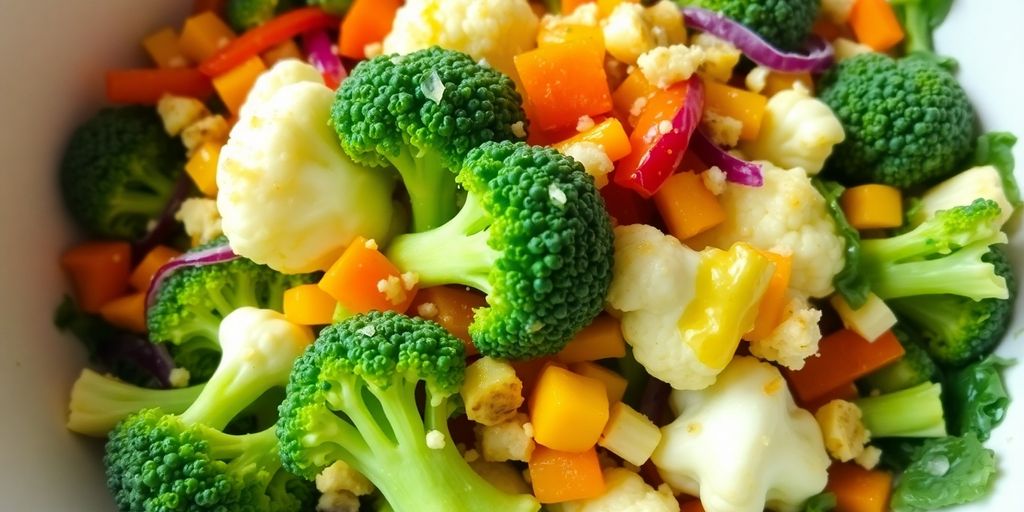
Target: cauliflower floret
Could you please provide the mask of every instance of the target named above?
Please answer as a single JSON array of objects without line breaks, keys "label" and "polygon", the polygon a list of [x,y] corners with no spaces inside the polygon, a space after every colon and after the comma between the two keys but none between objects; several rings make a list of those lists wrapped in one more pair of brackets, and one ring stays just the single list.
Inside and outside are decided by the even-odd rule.
[{"label": "cauliflower floret", "polygon": [[780,92],[771,97],[767,104],[758,138],[741,145],[741,149],[752,158],[767,160],[782,168],[802,167],[808,174],[815,175],[822,169],[834,146],[846,139],[843,127],[837,117],[825,103],[813,97],[806,90],[794,89]]},{"label": "cauliflower floret", "polygon": [[[388,174],[356,165],[343,152],[328,121],[335,94],[317,74],[315,81],[309,72],[313,66],[286,60],[258,78],[226,145],[221,150],[217,176],[218,194],[217,205],[223,218],[223,228],[235,253],[285,273],[302,273],[325,269],[337,259],[349,242],[358,236],[384,241],[388,236],[393,214],[392,195],[394,180]],[[306,66],[306,73],[296,72],[296,66]],[[290,79],[304,80],[289,84]]]},{"label": "cauliflower floret", "polygon": [[513,57],[535,47],[539,20],[526,0],[407,0],[404,6],[398,10],[390,32],[383,41],[383,51],[387,54],[394,53],[405,54],[435,46],[461,51],[470,55],[476,60],[484,59],[497,69],[511,76],[516,76]]},{"label": "cauliflower floret", "polygon": [[745,242],[764,250],[779,250],[792,254],[793,262],[791,289],[810,297],[825,297],[833,291],[832,279],[844,266],[845,242],[837,233],[833,222],[826,209],[825,200],[816,190],[806,172],[801,168],[785,170],[763,161],[764,186],[760,187],[748,187],[730,183],[719,198],[725,211],[726,220],[721,224],[688,240],[688,244],[696,248],[711,246],[723,248],[737,242]]},{"label": "cauliflower floret", "polygon": [[571,144],[563,149],[564,154],[574,159],[583,165],[585,171],[593,177],[597,188],[602,188],[608,184],[608,176],[614,169],[614,165],[603,148],[603,147],[595,143],[586,141],[582,141]]},{"label": "cauliflower floret", "polygon": [[210,114],[204,103],[194,98],[166,94],[157,102],[157,110],[162,120],[166,133],[171,136],[178,136],[186,127]]},{"label": "cauliflower floret", "polygon": [[792,370],[799,370],[803,368],[805,360],[817,353],[821,334],[818,323],[821,317],[821,311],[810,306],[804,297],[792,293],[783,312],[782,322],[764,339],[750,342],[749,347],[751,354],[765,360],[776,362]]},{"label": "cauliflower floret", "polygon": [[819,408],[815,414],[816,419],[821,431],[827,451],[834,458],[843,462],[847,462],[860,456],[864,451],[865,445],[869,440],[869,436],[861,420],[862,414],[857,405],[847,401],[836,399]]},{"label": "cauliflower floret", "polygon": [[737,145],[742,131],[742,122],[734,118],[727,116],[718,114],[712,111],[705,111],[701,120],[702,127],[712,142],[720,146],[733,147]]},{"label": "cauliflower floret", "polygon": [[668,486],[663,485],[656,490],[646,483],[640,475],[623,468],[610,468],[603,471],[605,483],[605,493],[598,497],[590,499],[562,503],[556,510],[560,512],[678,512],[680,507]]},{"label": "cauliflower floret", "polygon": [[318,500],[316,512],[359,512],[360,508],[360,501],[356,496],[349,492],[342,491],[322,494]]},{"label": "cauliflower floret", "polygon": [[558,32],[563,29],[570,26],[584,26],[597,27],[600,21],[599,10],[597,3],[590,2],[580,5],[568,14],[548,14],[544,15],[540,22],[541,29],[546,32]]},{"label": "cauliflower floret", "polygon": [[727,251],[712,249],[699,253],[683,245],[676,239],[646,225],[616,227],[613,277],[607,304],[621,312],[621,328],[625,339],[633,348],[633,354],[652,376],[666,382],[676,389],[701,389],[713,383],[735,352],[740,337],[752,327],[757,307],[771,277],[773,269],[767,259],[748,246],[739,243]]},{"label": "cauliflower floret", "polygon": [[175,219],[182,222],[186,233],[191,237],[192,245],[197,246],[211,241],[223,235],[222,226],[222,220],[215,200],[204,198],[189,198],[182,203],[175,215]]},{"label": "cauliflower floret", "polygon": [[613,57],[627,64],[635,64],[640,56],[657,46],[657,42],[647,21],[644,16],[644,8],[636,3],[624,2],[619,4],[603,22],[602,27],[606,49]]},{"label": "cauliflower floret", "polygon": [[180,134],[183,145],[185,146],[187,155],[191,156],[199,147],[206,143],[222,144],[228,137],[230,127],[226,119],[220,115],[209,115],[198,120],[188,125]]},{"label": "cauliflower floret", "polygon": [[666,89],[679,82],[687,80],[696,72],[704,61],[705,55],[703,48],[694,46],[688,47],[682,43],[668,47],[656,47],[640,55],[636,62],[644,77],[652,84],[661,89]]},{"label": "cauliflower floret", "polygon": [[704,59],[700,69],[702,73],[715,80],[722,82],[726,82],[730,80],[733,70],[738,63],[742,54],[738,49],[729,43],[708,33],[701,33],[691,39],[691,46],[701,48],[704,53]]},{"label": "cauliflower floret", "polygon": [[825,487],[830,462],[818,426],[810,413],[797,407],[779,370],[752,357],[735,357],[713,386],[701,391],[672,391],[670,405],[678,417],[663,429],[663,439],[652,458],[662,478],[675,490],[699,497],[706,512],[760,512],[766,507],[775,510],[792,510]]},{"label": "cauliflower floret", "polygon": [[466,368],[464,381],[460,391],[468,419],[484,425],[492,426],[509,421],[516,417],[517,411],[524,401],[522,393],[522,383],[512,366],[506,362],[488,357],[482,357]]},{"label": "cauliflower floret", "polygon": [[832,42],[834,48],[836,63],[841,62],[861,54],[874,52],[874,50],[870,47],[846,38],[840,37]]},{"label": "cauliflower floret", "polygon": [[821,5],[821,14],[831,22],[837,25],[842,25],[846,23],[856,0],[822,0]]},{"label": "cauliflower floret", "polygon": [[374,492],[375,487],[366,477],[353,469],[343,461],[337,461],[316,476],[315,483],[318,491],[325,493],[348,492],[358,496],[363,496]]},{"label": "cauliflower floret", "polygon": [[687,34],[681,10],[672,0],[663,0],[645,9],[643,15],[650,28],[657,45],[666,46],[685,43]]},{"label": "cauliflower floret", "polygon": [[491,426],[476,425],[475,432],[484,461],[501,462],[513,460],[527,462],[535,447],[535,443],[532,437],[532,427],[527,416],[522,413],[517,413],[514,418],[503,423]]},{"label": "cauliflower floret", "polygon": [[727,177],[724,171],[717,166],[712,166],[702,173],[701,174],[702,181],[705,187],[716,196],[720,195],[725,192],[727,184]]}]

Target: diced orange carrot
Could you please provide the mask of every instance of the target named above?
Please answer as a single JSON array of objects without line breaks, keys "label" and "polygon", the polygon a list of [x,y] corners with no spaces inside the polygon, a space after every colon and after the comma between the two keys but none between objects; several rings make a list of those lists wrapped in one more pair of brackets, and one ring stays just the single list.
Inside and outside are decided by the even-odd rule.
[{"label": "diced orange carrot", "polygon": [[367,45],[382,42],[384,38],[391,30],[392,24],[398,9],[403,3],[399,0],[355,0],[341,24],[339,39],[339,52],[342,56],[354,59],[366,59],[365,50]]},{"label": "diced orange carrot", "polygon": [[813,402],[805,403],[801,401],[797,400],[798,405],[812,413],[833,400],[837,400],[854,401],[860,397],[859,392],[855,384],[850,383],[820,397]]},{"label": "diced orange carrot", "polygon": [[746,140],[757,139],[768,99],[762,95],[734,87],[711,80],[704,80],[706,109],[720,115],[726,116],[736,119],[742,123],[741,139]]},{"label": "diced orange carrot", "polygon": [[538,445],[534,450],[529,461],[529,470],[534,494],[541,503],[553,503],[594,498],[605,493],[605,484],[595,448],[577,453],[564,452]]},{"label": "diced orange carrot", "polygon": [[534,428],[534,438],[537,443],[560,451],[579,452],[592,449],[599,439],[609,416],[608,395],[603,383],[595,379],[578,375],[566,369],[553,365],[548,365],[543,370],[530,396],[529,405],[531,422]]},{"label": "diced orange carrot", "polygon": [[843,329],[823,338],[819,344],[819,356],[808,358],[803,369],[798,371],[784,370],[791,387],[799,400],[804,403],[816,402],[822,397],[852,383],[857,379],[902,357],[904,353],[903,347],[891,332],[887,332],[873,342],[868,342],[851,330]]},{"label": "diced orange carrot", "polygon": [[87,313],[98,313],[105,304],[121,296],[127,288],[131,265],[131,246],[126,242],[87,242],[70,249],[63,254],[60,261],[61,266],[70,279],[78,306]]},{"label": "diced orange carrot", "polygon": [[401,313],[406,311],[416,295],[417,286],[407,287],[403,281],[401,271],[380,252],[375,244],[361,237],[357,237],[325,274],[318,284],[321,289],[330,295],[351,313],[363,313],[375,310],[382,311],[393,311]]},{"label": "diced orange carrot", "polygon": [[625,394],[628,382],[626,379],[617,373],[601,365],[591,362],[581,362],[570,365],[569,369],[574,373],[600,381],[604,384],[608,399],[610,405],[621,401]]},{"label": "diced orange carrot", "polygon": [[892,485],[892,475],[888,472],[876,470],[867,470],[853,463],[840,463],[836,462],[829,469],[829,477],[826,489],[836,496],[837,506],[836,510],[842,512],[884,512],[888,510]]},{"label": "diced orange carrot", "polygon": [[202,100],[209,96],[213,91],[209,78],[193,68],[169,68],[163,69],[148,68],[142,69],[109,70],[105,75],[106,97],[112,103],[156,105],[160,98],[167,94],[190,97]]},{"label": "diced orange carrot", "polygon": [[149,251],[138,264],[130,275],[129,283],[135,290],[143,292],[147,291],[153,278],[159,269],[171,260],[181,255],[181,253],[175,249],[162,245],[158,245]]},{"label": "diced orange carrot", "polygon": [[302,59],[302,54],[300,49],[293,39],[289,39],[284,42],[277,45],[261,54],[261,57],[268,67],[271,67],[278,62],[290,59]]},{"label": "diced orange carrot", "polygon": [[765,88],[760,92],[765,96],[770,97],[782,91],[792,89],[795,83],[799,82],[809,91],[814,91],[814,85],[813,80],[809,72],[797,73],[781,73],[772,71],[766,76]]},{"label": "diced orange carrot", "polygon": [[175,68],[188,67],[190,64],[189,58],[184,55],[179,46],[179,37],[175,30],[169,27],[167,27],[152,34],[144,39],[142,44],[147,53],[154,62],[160,68]]},{"label": "diced orange carrot", "polygon": [[550,357],[539,358],[510,362],[516,372],[517,376],[523,384],[523,397],[530,397],[542,372],[547,366],[552,365],[564,367],[564,364]]},{"label": "diced orange carrot", "polygon": [[218,190],[216,179],[216,174],[220,152],[222,144],[213,142],[206,142],[195,151],[186,164],[185,169],[187,173],[201,192],[208,197],[216,197]]},{"label": "diced orange carrot", "polygon": [[638,68],[632,72],[615,90],[612,94],[613,105],[616,112],[630,120],[629,124],[635,126],[641,112],[646,103],[659,89],[649,82]]},{"label": "diced orange carrot", "polygon": [[812,26],[812,33],[820,37],[829,41],[833,41],[842,36],[842,28],[824,17],[819,17]]},{"label": "diced orange carrot", "polygon": [[213,84],[221,99],[232,114],[237,114],[253,85],[259,76],[268,69],[259,57],[254,56],[237,67],[223,74],[213,78]]},{"label": "diced orange carrot", "polygon": [[190,17],[185,21],[178,44],[181,52],[194,62],[201,62],[216,53],[235,38],[235,34],[231,29],[215,12],[207,10]]},{"label": "diced orange carrot", "polygon": [[529,107],[526,111],[539,129],[546,130],[576,125],[579,118],[585,115],[593,116],[609,112],[613,106],[604,67],[604,49],[582,41],[571,41],[535,49],[515,56],[514,61]]},{"label": "diced orange carrot", "polygon": [[617,161],[629,155],[631,151],[630,141],[623,126],[619,120],[613,117],[604,120],[588,130],[579,133],[554,145],[555,149],[563,151],[570,145],[580,142],[590,142],[601,146],[612,162]]},{"label": "diced orange carrot", "polygon": [[597,0],[599,15],[602,18],[609,16],[620,3],[637,3],[641,0]]},{"label": "diced orange carrot", "polygon": [[684,495],[679,495],[680,512],[704,512],[704,509],[699,499]]},{"label": "diced orange carrot", "polygon": [[283,309],[284,315],[292,322],[301,325],[327,325],[332,323],[337,303],[335,299],[314,284],[298,285],[284,292]]},{"label": "diced orange carrot", "polygon": [[705,185],[701,176],[691,172],[680,172],[668,178],[654,196],[654,202],[670,234],[681,240],[685,240],[718,225],[726,219],[725,212],[718,199]]},{"label": "diced orange carrot", "polygon": [[604,38],[603,33],[600,27],[577,24],[552,24],[550,25],[542,24],[537,37],[538,46],[542,47],[557,44],[569,42],[578,41],[604,49]]},{"label": "diced orange carrot", "polygon": [[775,269],[767,289],[762,297],[753,329],[743,337],[749,341],[760,341],[768,337],[783,320],[783,315],[787,300],[787,293],[791,276],[792,264],[792,256],[784,255],[769,251],[759,251],[775,265]]},{"label": "diced orange carrot", "polygon": [[570,14],[578,7],[588,3],[592,3],[596,0],[561,0],[560,4],[561,6],[561,13],[564,15]]},{"label": "diced orange carrot", "polygon": [[884,52],[892,48],[904,38],[904,32],[897,17],[890,4],[887,0],[856,0],[851,10],[848,21],[858,41],[876,51]]},{"label": "diced orange carrot", "polygon": [[469,334],[469,326],[473,321],[475,309],[487,306],[484,295],[468,288],[459,286],[437,286],[419,290],[410,308],[410,313],[435,321],[465,343],[467,357],[478,353]]},{"label": "diced orange carrot", "polygon": [[137,333],[145,333],[147,329],[145,304],[146,292],[139,292],[112,300],[101,307],[99,312],[100,316],[112,325]]},{"label": "diced orange carrot", "polygon": [[565,363],[571,363],[612,358],[621,358],[626,354],[625,341],[621,332],[620,323],[617,319],[609,315],[600,315],[592,323],[583,329],[556,355],[557,359]]},{"label": "diced orange carrot", "polygon": [[841,198],[841,205],[848,222],[855,228],[860,230],[901,227],[903,221],[903,209],[900,189],[889,186],[878,184],[866,184],[846,189]]}]

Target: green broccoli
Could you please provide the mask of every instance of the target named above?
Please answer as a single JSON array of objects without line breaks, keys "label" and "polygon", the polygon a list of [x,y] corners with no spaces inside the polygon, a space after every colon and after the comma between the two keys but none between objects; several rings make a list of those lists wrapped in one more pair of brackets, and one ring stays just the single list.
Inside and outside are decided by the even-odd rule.
[{"label": "green broccoli", "polygon": [[904,43],[904,49],[906,53],[917,52],[924,52],[931,53],[933,49],[932,33],[944,21],[952,6],[954,0],[892,0],[891,3],[896,13],[901,19],[906,35]]},{"label": "green broccoli", "polygon": [[820,7],[820,0],[675,0],[680,4],[700,7],[718,12],[746,26],[775,46],[784,50],[800,50],[809,36]]},{"label": "green broccoli", "polygon": [[235,30],[244,31],[250,28],[257,26],[266,22],[273,18],[277,10],[278,4],[278,0],[229,0],[225,8],[227,21]]},{"label": "green broccoli", "polygon": [[464,206],[455,218],[435,230],[396,237],[386,254],[402,270],[417,273],[422,286],[453,284],[470,286],[486,293],[489,307],[476,310],[470,333],[479,352],[493,357],[515,359],[533,358],[557,352],[601,311],[611,278],[613,234],[608,214],[590,176],[578,162],[551,149],[510,142],[490,142],[470,152],[457,179],[468,194]]},{"label": "green broccoli", "polygon": [[939,294],[951,294],[978,300],[989,298],[1007,299],[1009,295],[1006,280],[998,274],[995,266],[984,259],[991,245],[1007,242],[1006,235],[1000,231],[1000,209],[994,201],[979,199],[968,205],[940,211],[911,231],[887,238],[862,240],[861,244],[862,270],[875,293],[884,300]]},{"label": "green broccoli", "polygon": [[[291,287],[316,281],[313,274],[285,275],[241,257],[222,263],[181,269],[171,274],[160,286],[147,312],[147,324],[150,337],[154,342],[167,344],[178,366],[188,369],[196,382],[207,378],[216,365],[219,352],[218,333],[221,320],[232,311],[247,306],[281,311],[283,306],[283,293]],[[194,249],[192,253],[225,243],[225,239],[221,238]]]},{"label": "green broccoli", "polygon": [[221,339],[223,355],[215,372],[193,403],[178,416],[157,408],[147,409],[128,417],[111,432],[106,448],[105,462],[109,486],[121,510],[150,512],[176,510],[203,511],[302,511],[311,509],[313,493],[286,481],[295,477],[283,475],[276,436],[273,428],[252,434],[232,435],[222,432],[232,419],[262,397],[268,390],[286,385],[293,364],[312,340],[312,333],[264,311],[245,309],[234,313],[224,322],[232,322],[233,334]]},{"label": "green broccoli", "polygon": [[901,437],[942,437],[947,435],[941,392],[941,384],[926,382],[913,387],[886,394],[858,399],[855,403],[860,408],[864,425],[874,438]]},{"label": "green broccoli", "polygon": [[311,6],[317,6],[329,13],[337,15],[341,15],[347,12],[353,1],[354,0],[306,0],[306,3]]},{"label": "green broccoli", "polygon": [[179,141],[167,135],[155,110],[150,107],[134,106],[104,109],[77,129],[71,139],[60,165],[59,178],[64,201],[72,217],[84,228],[93,234],[105,237],[135,240],[144,236],[151,221],[161,215],[172,197],[178,179],[182,173],[185,155],[184,148]]},{"label": "green broccoli", "polygon": [[167,412],[175,414],[183,412],[195,401],[203,389],[203,384],[179,389],[155,389],[136,386],[98,373],[85,368],[72,387],[67,428],[73,432],[92,436],[103,437],[123,419],[136,412],[149,408],[158,407]]},{"label": "green broccoli", "polygon": [[948,177],[970,153],[974,135],[974,113],[966,94],[953,76],[933,59],[913,56],[897,60],[880,53],[867,53],[845,60],[824,75],[820,83],[820,98],[836,113],[846,131],[846,140],[836,147],[826,166],[826,173],[845,184],[881,183],[906,189]]},{"label": "green broccoli", "polygon": [[525,125],[525,115],[521,106],[521,98],[510,78],[491,68],[477,63],[468,55],[435,47],[403,56],[385,55],[360,63],[340,87],[331,114],[331,122],[341,141],[342,148],[356,163],[376,167],[394,166],[400,174],[410,197],[413,229],[420,232],[439,226],[452,217],[456,211],[456,192],[455,175],[469,151],[487,141],[513,140]]},{"label": "green broccoli", "polygon": [[955,295],[928,295],[890,301],[890,306],[903,318],[907,320],[921,334],[926,349],[935,360],[945,365],[958,367],[978,360],[991,353],[1001,341],[1009,326],[1013,312],[1016,290],[1014,274],[1005,252],[993,246],[982,258],[983,262],[994,266],[996,275],[1004,278],[1009,295],[1007,299],[995,298],[976,300]]},{"label": "green broccoli", "polygon": [[[369,479],[381,492],[395,510],[460,512],[474,510],[509,511],[537,511],[540,506],[532,496],[506,494],[488,483],[465,462],[451,438],[447,423],[453,405],[451,397],[457,394],[464,378],[465,360],[463,344],[438,324],[389,312],[370,312],[324,328],[311,349],[295,363],[277,426],[284,468],[309,480],[340,459]],[[418,390],[424,391],[423,412],[417,406]]]},{"label": "green broccoli", "polygon": [[938,368],[925,349],[918,344],[901,326],[897,325],[892,330],[905,350],[905,354],[897,361],[871,373],[859,381],[862,389],[866,391],[865,395],[870,395],[872,391],[887,393],[909,388],[935,379],[938,375]]}]

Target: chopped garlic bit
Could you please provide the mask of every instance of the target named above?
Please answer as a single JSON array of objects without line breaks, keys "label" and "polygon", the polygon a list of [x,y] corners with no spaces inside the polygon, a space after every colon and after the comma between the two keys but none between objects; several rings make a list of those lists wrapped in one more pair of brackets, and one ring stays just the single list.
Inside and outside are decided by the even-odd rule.
[{"label": "chopped garlic bit", "polygon": [[377,284],[377,289],[380,293],[384,294],[386,299],[393,305],[397,305],[406,300],[406,291],[403,287],[402,280],[398,277],[390,274],[387,278],[379,280]]},{"label": "chopped garlic bit", "polygon": [[726,191],[727,178],[725,172],[717,166],[713,166],[700,174],[705,187],[715,195],[720,195]]},{"label": "chopped garlic bit", "polygon": [[371,250],[377,250],[379,247],[375,239],[369,239],[364,242],[364,247]]},{"label": "chopped garlic bit", "polygon": [[649,101],[649,97],[641,97],[636,99],[633,103],[630,108],[630,115],[634,117],[640,116]]},{"label": "chopped garlic bit", "polygon": [[745,87],[752,92],[760,93],[767,87],[767,79],[771,71],[770,69],[762,66],[755,66],[745,77]]},{"label": "chopped garlic bit", "polygon": [[705,51],[701,47],[679,44],[667,47],[658,47],[644,53],[637,60],[637,64],[646,79],[660,89],[666,89],[678,82],[687,80],[698,70],[705,60]]},{"label": "chopped garlic bit", "polygon": [[365,336],[370,337],[374,336],[376,333],[375,327],[372,325],[368,325],[356,331]]},{"label": "chopped garlic bit", "polygon": [[413,272],[406,272],[400,275],[402,282],[403,286],[406,291],[411,291],[419,282],[419,277],[417,273]]},{"label": "chopped garlic bit", "polygon": [[168,378],[171,387],[176,388],[183,388],[188,386],[191,376],[189,370],[182,368],[175,368],[170,371]]},{"label": "chopped garlic bit", "polygon": [[480,453],[475,449],[470,449],[463,452],[463,457],[465,461],[471,463],[480,459]]},{"label": "chopped garlic bit", "polygon": [[439,312],[437,307],[434,303],[429,302],[421,304],[417,307],[417,315],[423,318],[427,319],[431,319],[436,317]]},{"label": "chopped garlic bit", "polygon": [[588,130],[594,127],[596,123],[592,117],[588,115],[583,115],[578,119],[576,127],[576,132],[583,132]]},{"label": "chopped garlic bit", "polygon": [[526,137],[527,135],[523,121],[518,121],[510,126],[512,132],[514,136],[521,139]]},{"label": "chopped garlic bit", "polygon": [[431,100],[436,104],[440,103],[443,97],[445,90],[445,85],[441,81],[437,73],[434,69],[427,78],[421,82],[420,87],[421,91],[427,99]]},{"label": "chopped garlic bit", "polygon": [[549,197],[553,203],[559,206],[564,206],[567,202],[567,198],[564,191],[559,187],[555,183],[551,183],[548,188]]},{"label": "chopped garlic bit", "polygon": [[443,449],[446,445],[446,438],[444,434],[437,430],[430,430],[425,437],[426,446],[431,449],[438,450]]}]

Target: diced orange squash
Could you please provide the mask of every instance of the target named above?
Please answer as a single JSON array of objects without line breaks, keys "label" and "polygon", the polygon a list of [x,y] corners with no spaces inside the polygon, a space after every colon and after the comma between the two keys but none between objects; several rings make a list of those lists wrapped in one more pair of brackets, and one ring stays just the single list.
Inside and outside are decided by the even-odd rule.
[{"label": "diced orange squash", "polygon": [[537,443],[553,449],[570,452],[580,452],[592,449],[597,442],[609,417],[609,406],[607,392],[602,381],[576,374],[566,369],[553,365],[548,365],[543,370],[532,392],[529,403],[531,422],[534,428],[534,438]]},{"label": "diced orange squash", "polygon": [[542,503],[556,503],[594,498],[602,495],[605,491],[604,479],[595,448],[576,453],[565,452],[538,445],[534,450],[529,461],[530,478],[535,496]]},{"label": "diced orange squash", "polygon": [[235,38],[235,34],[227,24],[216,14],[212,11],[207,10],[188,18],[185,22],[178,43],[180,51],[193,62],[201,62],[214,54],[229,43]]},{"label": "diced orange squash", "polygon": [[760,341],[768,337],[783,320],[783,315],[787,300],[787,293],[791,276],[792,266],[792,255],[783,255],[769,251],[758,251],[769,259],[776,267],[767,289],[762,297],[754,327],[744,338],[749,341]]},{"label": "diced orange squash", "polygon": [[758,137],[767,102],[767,97],[756,93],[734,87],[711,80],[704,80],[706,109],[720,115],[726,116],[736,119],[742,123],[741,140],[752,140]]},{"label": "diced orange squash", "polygon": [[112,325],[137,333],[145,333],[147,329],[145,304],[146,292],[139,292],[112,300],[101,307],[99,312],[101,317]]},{"label": "diced orange squash", "polygon": [[560,5],[562,14],[570,14],[578,7],[588,3],[592,3],[596,0],[561,0]]},{"label": "diced orange squash", "polygon": [[795,83],[799,82],[809,91],[814,91],[814,85],[813,80],[809,72],[797,73],[781,73],[772,71],[766,76],[765,88],[760,92],[765,96],[770,97],[779,92],[785,91],[793,88]]},{"label": "diced orange squash", "polygon": [[668,178],[654,196],[654,202],[670,234],[681,240],[685,240],[716,226],[725,220],[725,211],[718,199],[705,185],[701,176],[692,172],[680,172]]},{"label": "diced orange squash", "polygon": [[213,78],[213,85],[220,97],[231,113],[237,115],[249,92],[258,77],[268,69],[259,56],[254,56],[235,68],[219,76]]},{"label": "diced orange squash", "polygon": [[609,315],[600,315],[592,323],[583,329],[556,355],[557,359],[565,363],[571,363],[623,357],[626,353],[624,337],[621,332],[620,323],[617,319]]},{"label": "diced orange squash", "polygon": [[900,227],[903,222],[903,209],[900,189],[889,186],[878,184],[867,184],[849,188],[845,190],[841,198],[841,205],[848,222],[855,228],[861,230],[871,229],[894,228]]},{"label": "diced orange squash", "polygon": [[514,61],[528,104],[527,113],[539,129],[546,130],[576,125],[580,117],[586,115],[593,116],[609,112],[612,108],[612,102],[604,67],[604,49],[583,41],[571,41],[538,48],[515,56]]},{"label": "diced orange squash", "polygon": [[407,287],[403,280],[401,271],[378,250],[376,244],[358,236],[348,247],[341,256],[328,270],[317,285],[335,299],[348,311],[354,314],[376,310],[385,311],[405,312],[415,297],[418,286]]},{"label": "diced orange squash", "polygon": [[475,309],[487,306],[484,295],[476,291],[460,286],[437,286],[419,290],[410,308],[410,314],[415,314],[436,322],[464,342],[467,356],[478,354],[469,333],[469,326],[473,321]]},{"label": "diced orange squash", "polygon": [[84,312],[97,314],[105,304],[123,295],[127,288],[131,267],[131,246],[126,242],[88,242],[71,248],[62,255],[60,262],[62,268],[70,279],[77,304]]},{"label": "diced orange squash", "polygon": [[132,272],[129,279],[129,284],[136,290],[142,292],[147,291],[153,278],[161,267],[162,267],[171,260],[181,255],[181,253],[175,249],[162,245],[158,245],[145,255]]},{"label": "diced orange squash", "polygon": [[339,35],[339,55],[353,59],[362,59],[366,58],[365,50],[368,45],[382,42],[385,36],[390,32],[397,11],[402,4],[402,0],[356,0],[351,6],[341,24]]},{"label": "diced orange squash", "polygon": [[[632,72],[615,90],[612,94],[612,100],[615,111],[625,118],[630,120],[631,125],[635,125],[643,106],[659,89],[648,81],[641,71],[637,69]],[[637,114],[632,114],[635,109]]]},{"label": "diced orange squash", "polygon": [[332,323],[337,303],[335,299],[314,284],[307,284],[298,286],[285,290],[283,298],[283,312],[287,319],[296,324],[313,326],[320,325],[327,325]]},{"label": "diced orange squash", "polygon": [[883,52],[892,48],[904,38],[904,32],[898,19],[888,0],[856,0],[850,12],[848,22],[858,41],[876,51]]},{"label": "diced orange squash", "polygon": [[208,197],[216,197],[218,190],[216,180],[216,174],[220,152],[222,144],[213,142],[205,142],[199,149],[195,151],[186,164],[185,169],[201,193]]},{"label": "diced orange squash", "polygon": [[617,161],[629,155],[632,149],[629,138],[621,122],[613,117],[605,120],[586,130],[556,144],[554,148],[562,152],[571,145],[580,142],[589,142],[601,146],[612,162]]},{"label": "diced orange squash", "polygon": [[832,492],[836,497],[837,505],[836,510],[842,512],[886,512],[889,508],[890,496],[892,488],[892,475],[888,472],[876,470],[867,470],[853,463],[837,463],[832,464],[828,471],[829,477],[826,490]]},{"label": "diced orange squash", "polygon": [[603,33],[600,27],[576,24],[554,24],[548,25],[542,24],[537,37],[538,46],[542,47],[557,44],[568,42],[578,41],[604,49],[604,40]]},{"label": "diced orange squash", "polygon": [[809,357],[800,371],[783,370],[797,399],[802,403],[816,403],[823,397],[852,383],[857,379],[897,360],[906,352],[891,331],[883,335],[873,342],[869,342],[851,330],[843,329],[823,338],[819,344],[819,357]]},{"label": "diced orange squash", "polygon": [[156,65],[161,68],[174,68],[187,67],[190,65],[190,61],[181,50],[179,44],[179,37],[175,30],[169,27],[166,27],[148,36],[143,40],[142,44],[147,53]]},{"label": "diced orange squash", "polygon": [[601,365],[591,362],[579,362],[569,366],[569,369],[574,373],[600,381],[604,384],[608,398],[609,405],[620,402],[625,394],[628,382],[626,379],[617,373]]},{"label": "diced orange squash", "polygon": [[300,49],[293,39],[289,39],[266,51],[260,55],[262,59],[269,68],[281,61],[291,59],[296,59],[301,60],[303,56]]}]

